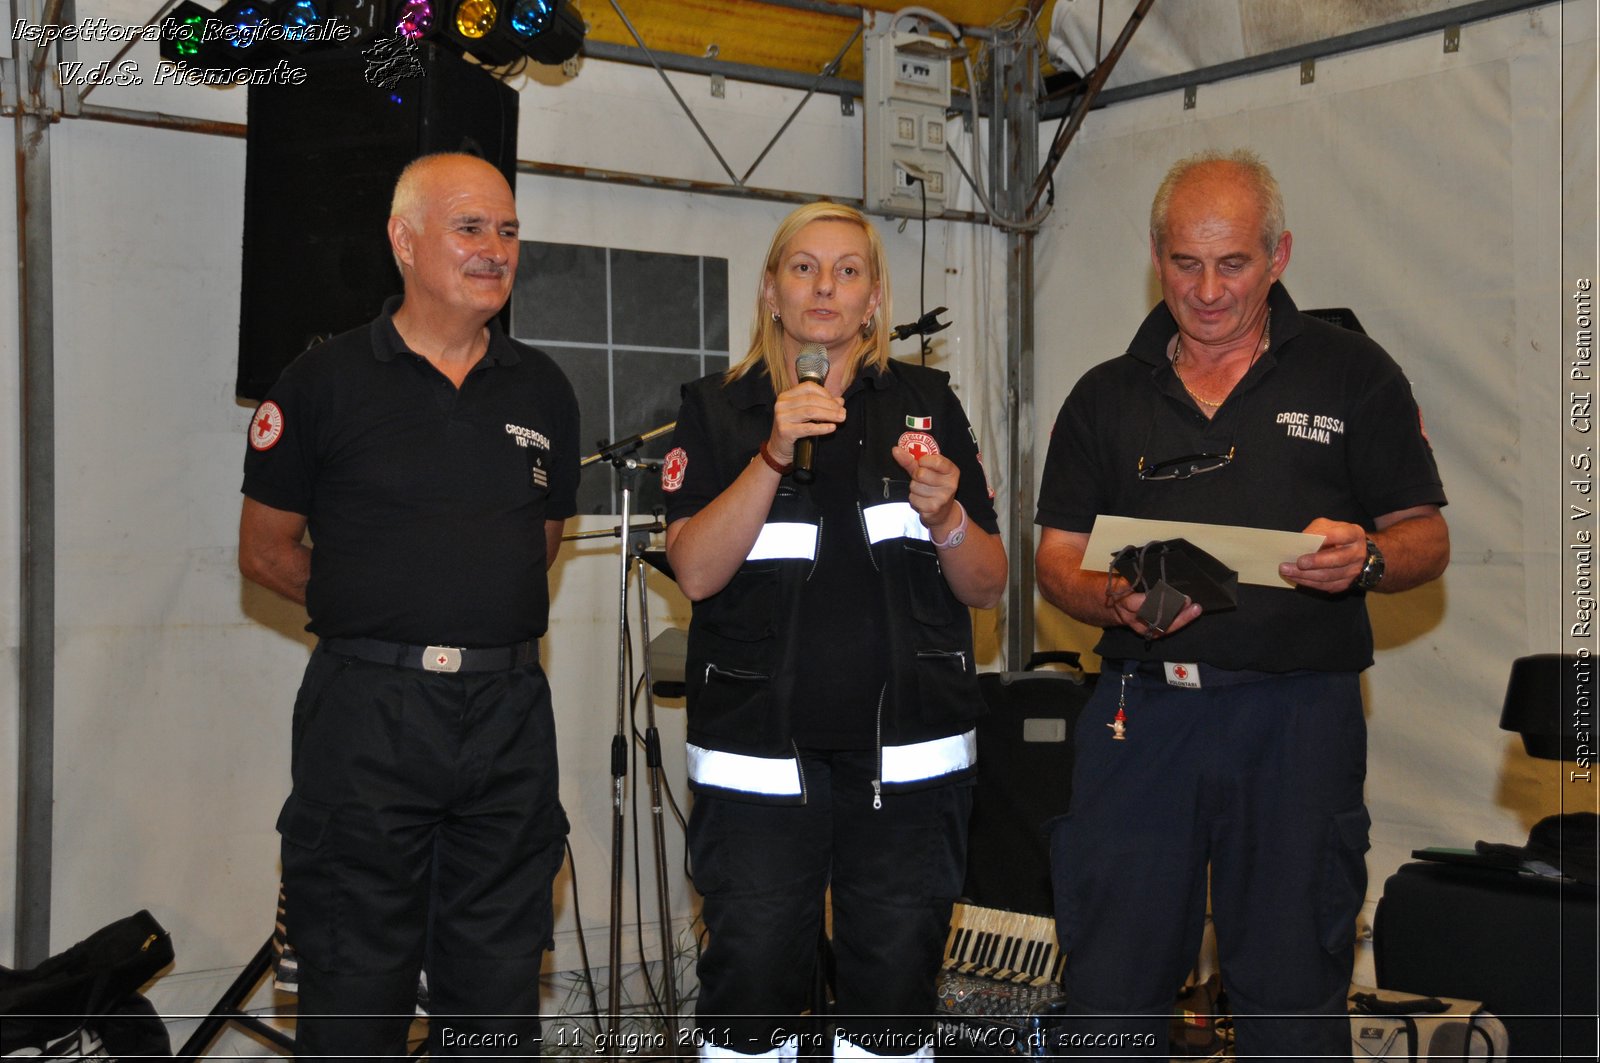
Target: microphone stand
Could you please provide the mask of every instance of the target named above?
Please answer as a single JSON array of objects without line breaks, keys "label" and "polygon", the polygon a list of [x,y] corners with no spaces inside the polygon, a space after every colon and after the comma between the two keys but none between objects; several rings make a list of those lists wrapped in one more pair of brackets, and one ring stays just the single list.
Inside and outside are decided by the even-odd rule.
[{"label": "microphone stand", "polygon": [[[621,525],[609,532],[581,533],[572,538],[618,536],[625,539],[620,553],[616,731],[611,744],[612,804],[612,847],[609,948],[610,979],[607,1008],[607,1059],[619,1058],[622,921],[625,850],[624,846],[625,790],[629,744],[628,708],[629,700],[627,661],[629,644],[627,626],[629,566],[631,560],[637,567],[642,646],[649,648],[648,605],[644,554],[651,534],[665,529],[659,521],[634,526],[631,522],[632,496],[641,471],[660,471],[661,461],[632,456],[646,442],[673,430],[675,422],[602,447],[598,453],[582,460],[581,465],[608,460],[621,477]],[[659,733],[656,726],[649,653],[643,654],[646,715],[645,752],[650,795],[665,1009],[664,1023],[675,1023],[679,1017],[672,934],[662,797],[662,767]],[[675,1049],[678,1042],[675,1030],[667,1030]],[[648,968],[641,955],[644,977],[648,983]]]}]

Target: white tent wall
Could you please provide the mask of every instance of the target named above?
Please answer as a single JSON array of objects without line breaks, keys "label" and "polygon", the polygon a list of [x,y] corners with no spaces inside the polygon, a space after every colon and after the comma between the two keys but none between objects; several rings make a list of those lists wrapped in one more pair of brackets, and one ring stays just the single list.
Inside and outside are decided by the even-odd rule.
[{"label": "white tent wall", "polygon": [[[56,380],[57,576],[56,742],[51,946],[58,951],[116,917],[147,906],[174,934],[178,963],[152,992],[164,1015],[203,1013],[270,931],[278,877],[275,817],[288,786],[289,711],[311,641],[301,610],[242,580],[235,565],[238,492],[248,406],[234,401],[245,146],[242,140],[75,119],[51,127]],[[569,542],[552,575],[553,609],[543,654],[556,702],[563,782],[590,962],[605,975],[611,838],[609,748],[616,718],[617,541]],[[728,258],[731,336],[735,357],[742,353],[763,253],[787,204],[522,174],[516,187],[524,238]],[[554,84],[521,83],[521,158],[707,181],[726,177],[652,70],[588,62],[577,79]],[[861,112],[844,116],[835,98],[815,96],[751,180],[752,184],[847,197],[860,195]],[[726,99],[712,99],[703,76],[672,75],[732,166],[742,174],[802,94],[728,82]],[[999,342],[974,336],[978,294],[946,274],[949,242],[973,226],[935,221],[927,224],[927,305],[952,308],[930,363],[950,370],[963,393],[983,378],[972,350]],[[148,78],[144,86],[96,89],[92,104],[243,122],[245,91],[153,86],[155,44],[139,44],[128,56]],[[646,796],[628,810],[624,962],[659,955]],[[0,435],[0,617],[5,658],[17,654],[20,431]],[[916,317],[922,227],[881,220],[895,286],[895,322]],[[0,962],[13,962],[16,789],[0,788]],[[15,284],[0,293],[0,410],[19,403]],[[557,883],[557,935],[549,971],[581,968],[571,871]],[[681,702],[659,707],[667,780],[685,809]],[[680,943],[696,904],[683,872],[681,831],[668,819],[668,871]],[[688,606],[670,582],[653,574],[651,631],[687,623]],[[14,677],[0,694],[0,755],[16,764],[17,709]],[[80,3],[78,13],[132,26],[148,14],[137,3]],[[644,927],[635,929],[632,820],[640,814]],[[615,518],[589,516],[569,522],[569,531],[612,529]],[[0,241],[15,242],[15,211],[0,212]],[[82,44],[81,59],[108,59],[115,46]],[[0,196],[12,200],[13,170],[0,175]],[[607,428],[584,426],[585,450]],[[986,438],[1004,432],[972,413]],[[0,145],[14,147],[10,123],[2,125]]]},{"label": "white tent wall", "polygon": [[[1573,2],[1466,25],[1454,55],[1433,35],[1317,61],[1314,84],[1301,85],[1299,69],[1279,69],[1199,88],[1195,109],[1185,111],[1181,91],[1115,105],[1090,116],[1057,174],[1058,207],[1039,241],[1036,302],[1037,366],[1035,445],[1041,464],[1058,404],[1085,369],[1120,352],[1159,293],[1148,255],[1148,202],[1170,162],[1199,149],[1253,148],[1273,167],[1284,192],[1295,249],[1284,281],[1301,307],[1349,306],[1405,368],[1422,407],[1448,495],[1454,559],[1443,581],[1397,596],[1371,596],[1378,662],[1365,676],[1369,723],[1368,801],[1373,817],[1368,914],[1388,876],[1418,846],[1522,841],[1533,821],[1562,807],[1561,765],[1529,759],[1497,723],[1511,660],[1559,648],[1564,526],[1559,430],[1565,419],[1564,315],[1575,277],[1594,277],[1595,4]],[[1087,650],[1095,634],[1041,605],[1039,645]],[[1595,808],[1593,783],[1565,795],[1574,808]]]}]

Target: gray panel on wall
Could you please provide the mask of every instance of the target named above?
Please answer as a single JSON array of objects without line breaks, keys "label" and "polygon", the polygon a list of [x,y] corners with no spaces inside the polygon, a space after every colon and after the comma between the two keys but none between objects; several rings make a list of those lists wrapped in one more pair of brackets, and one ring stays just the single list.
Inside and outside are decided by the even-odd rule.
[{"label": "gray panel on wall", "polygon": [[[725,259],[525,241],[512,297],[512,335],[545,350],[563,367],[579,398],[583,455],[596,453],[602,442],[644,433],[672,421],[677,416],[680,384],[728,368],[727,263]],[[608,464],[586,467],[577,499],[580,515],[620,512],[619,476]],[[641,475],[632,510],[643,514],[662,503],[658,476]],[[666,435],[641,449],[642,456],[660,458],[670,446]]]},{"label": "gray panel on wall", "polygon": [[562,341],[601,344],[608,343],[605,291],[606,279],[606,248],[526,241],[522,243],[512,298],[513,331],[519,338],[536,337],[547,343]]},{"label": "gray panel on wall", "polygon": [[704,305],[705,336],[704,345],[707,350],[730,351],[729,341],[727,265],[727,259],[703,258],[702,263],[702,274],[705,292]]},{"label": "gray panel on wall", "polygon": [[702,290],[699,257],[619,250],[612,252],[611,266],[613,323],[613,342],[619,345],[700,349],[702,342]]},{"label": "gray panel on wall", "polygon": [[[603,349],[566,347],[545,343],[540,345],[560,366],[576,392],[580,416],[580,456],[586,457],[598,450],[600,440],[611,440],[609,383],[610,369],[607,354]],[[583,468],[577,502],[579,514],[610,512],[612,484],[609,469],[599,464]]]}]

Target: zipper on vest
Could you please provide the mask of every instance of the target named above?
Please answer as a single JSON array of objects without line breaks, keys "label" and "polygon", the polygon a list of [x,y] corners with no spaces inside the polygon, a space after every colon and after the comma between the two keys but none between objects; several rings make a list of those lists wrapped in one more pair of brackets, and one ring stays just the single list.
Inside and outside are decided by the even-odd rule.
[{"label": "zipper on vest", "polygon": [[708,662],[705,668],[705,682],[709,683],[713,676],[735,681],[749,682],[754,681],[766,681],[771,677],[765,674],[746,670],[720,667],[714,663]]},{"label": "zipper on vest", "polygon": [[[858,518],[858,524],[862,534],[862,541],[867,551],[868,558],[875,572],[881,570],[873,554],[871,540],[860,501],[858,500],[855,505]],[[889,480],[885,478],[886,486]]]},{"label": "zipper on vest", "polygon": [[967,656],[965,651],[925,650],[920,650],[915,652],[918,659],[954,659],[958,661],[963,672],[967,671]]},{"label": "zipper on vest", "polygon": [[821,548],[821,540],[824,529],[825,519],[819,514],[816,529],[816,536],[814,546],[812,564],[805,577],[805,582],[809,582],[816,570],[820,560]]},{"label": "zipper on vest", "polygon": [[797,743],[791,738],[791,747],[795,760],[796,772],[800,787],[801,795],[801,806],[808,804],[808,792],[803,765]]},{"label": "zipper on vest", "polygon": [[873,798],[873,810],[882,810],[883,748],[882,728],[883,706],[887,687],[887,683],[880,690],[876,716],[876,732],[877,776],[872,780]]}]

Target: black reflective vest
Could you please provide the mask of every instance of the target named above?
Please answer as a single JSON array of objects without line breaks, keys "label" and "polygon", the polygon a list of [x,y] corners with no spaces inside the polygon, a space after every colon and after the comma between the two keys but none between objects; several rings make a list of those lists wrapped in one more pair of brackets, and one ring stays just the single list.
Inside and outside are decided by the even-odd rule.
[{"label": "black reflective vest", "polygon": [[[850,401],[864,413],[864,437],[857,469],[858,500],[855,526],[823,528],[807,490],[783,480],[759,537],[735,575],[722,590],[694,605],[687,655],[689,778],[696,787],[776,802],[804,802],[805,793],[793,735],[793,691],[799,669],[829,665],[808,657],[799,624],[800,597],[813,570],[821,535],[851,535],[866,545],[878,574],[877,590],[884,595],[888,622],[882,643],[865,651],[887,653],[888,677],[877,707],[878,773],[874,791],[925,785],[971,773],[977,761],[974,722],[983,705],[976,679],[970,613],[949,588],[928,531],[908,502],[909,481],[890,453],[912,418],[936,412],[934,436],[967,429],[964,416],[947,415],[960,407],[943,372],[895,362],[887,372],[865,371],[865,388]],[[725,387],[716,376],[685,386],[684,402],[695,407],[717,448],[716,463],[731,483],[770,435],[773,395],[765,373],[755,372]]]}]

